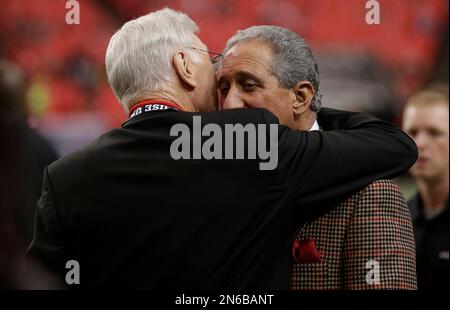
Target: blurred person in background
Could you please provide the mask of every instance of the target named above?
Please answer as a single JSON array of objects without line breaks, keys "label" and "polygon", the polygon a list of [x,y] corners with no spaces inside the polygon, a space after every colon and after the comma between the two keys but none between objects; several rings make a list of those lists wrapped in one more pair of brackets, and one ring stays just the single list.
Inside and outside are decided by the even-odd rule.
[{"label": "blurred person in background", "polygon": [[[377,180],[325,214],[314,213],[323,209],[318,207],[312,210],[308,218],[302,219],[298,218],[298,230],[292,248],[292,264],[291,288],[308,290],[319,289],[416,289],[416,281],[414,239],[410,214],[405,199],[398,186],[387,180]],[[287,29],[275,26],[254,26],[239,32],[228,40],[224,52],[224,61],[217,65],[221,109],[250,108],[265,108],[272,112],[292,128],[305,131],[327,130],[326,126],[320,129],[321,119],[316,117],[321,106],[321,97],[318,68],[313,55],[306,42],[295,33]],[[367,281],[367,263],[376,261],[379,266],[378,281]],[[317,174],[310,179],[318,178]]]},{"label": "blurred person in background", "polygon": [[[20,145],[20,157],[19,159],[22,164],[18,169],[24,173],[23,178],[24,187],[23,197],[24,201],[22,207],[17,209],[18,221],[20,229],[19,233],[25,242],[30,243],[33,235],[33,222],[36,204],[41,192],[44,167],[58,158],[54,149],[40,133],[28,125],[28,116],[26,102],[26,95],[28,87],[27,80],[22,70],[13,64],[6,61],[0,61],[0,93],[1,107],[10,117],[15,119],[15,125],[18,129],[14,132],[19,136],[15,139]],[[9,151],[5,147],[2,152]]]},{"label": "blurred person in background", "polygon": [[20,258],[25,249],[26,244],[20,236],[17,223],[17,214],[19,210],[23,208],[24,203],[23,198],[23,167],[20,159],[22,152],[20,146],[19,129],[17,118],[8,110],[4,104],[0,104],[0,109],[0,209],[0,289],[8,289],[20,287],[19,279],[21,271],[20,262]]},{"label": "blurred person in background", "polygon": [[25,102],[24,98],[26,91],[25,79],[20,69],[12,64],[5,61],[0,61],[0,190],[0,289],[31,289],[58,288],[56,284],[42,268],[32,261],[28,264],[28,274],[33,274],[34,281],[27,280],[25,272],[25,253],[26,247],[31,240],[33,223],[33,215],[40,189],[44,165],[50,163],[55,157],[50,147],[46,148],[47,144],[42,144],[42,138],[26,125]]},{"label": "blurred person in background", "polygon": [[419,158],[410,171],[416,182],[417,188],[417,193],[408,203],[412,213],[416,245],[418,285],[418,290],[448,290],[450,280],[448,276],[449,264],[449,205],[448,201],[449,191],[449,107],[448,86],[436,86],[413,95],[406,103],[403,118],[403,128],[416,142],[419,152]]},{"label": "blurred person in background", "polygon": [[[294,220],[315,208],[334,206],[336,201],[380,178],[398,175],[409,169],[416,157],[415,145],[409,137],[396,127],[365,114],[324,109],[320,111],[323,125],[343,129],[330,132],[302,132],[290,129],[284,118],[279,120],[266,109],[248,109],[217,111],[217,92],[215,74],[207,46],[197,37],[198,27],[186,14],[166,8],[127,22],[111,38],[105,59],[110,86],[129,115],[129,119],[119,128],[106,133],[87,146],[52,163],[45,169],[42,195],[39,201],[35,233],[29,253],[62,277],[67,273],[66,262],[74,259],[80,264],[80,288],[120,287],[135,288],[288,288],[291,239],[296,226]],[[213,128],[221,134],[230,125],[270,125],[271,147],[277,157],[276,167],[271,170],[260,169],[259,158],[239,159],[216,156],[191,160],[191,155],[175,158],[171,147],[181,140],[194,152],[198,151],[198,142],[212,141],[197,136],[195,116],[201,117],[203,132]],[[176,137],[179,127],[189,130],[189,134]]]}]

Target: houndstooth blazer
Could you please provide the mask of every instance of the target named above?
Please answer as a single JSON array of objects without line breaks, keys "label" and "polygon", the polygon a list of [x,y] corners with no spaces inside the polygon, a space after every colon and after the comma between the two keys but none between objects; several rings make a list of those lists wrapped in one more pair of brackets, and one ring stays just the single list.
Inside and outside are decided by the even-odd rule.
[{"label": "houndstooth blazer", "polygon": [[[291,271],[291,289],[296,290],[377,289],[417,289],[416,276],[415,246],[410,213],[405,200],[397,185],[388,180],[380,180],[373,183],[350,198],[322,217],[306,224],[297,231],[296,236],[297,240],[314,239],[318,251],[321,257],[321,262],[311,263],[293,263]],[[378,269],[379,280],[373,275]]]}]

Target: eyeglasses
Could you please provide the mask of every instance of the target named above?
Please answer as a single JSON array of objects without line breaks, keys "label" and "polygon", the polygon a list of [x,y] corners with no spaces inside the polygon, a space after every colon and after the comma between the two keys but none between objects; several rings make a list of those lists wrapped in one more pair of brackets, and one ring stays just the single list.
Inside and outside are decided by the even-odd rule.
[{"label": "eyeglasses", "polygon": [[210,55],[210,59],[213,65],[215,65],[223,60],[223,54],[219,53],[213,52],[206,50],[193,47],[189,47],[189,48],[200,51],[209,53]]}]

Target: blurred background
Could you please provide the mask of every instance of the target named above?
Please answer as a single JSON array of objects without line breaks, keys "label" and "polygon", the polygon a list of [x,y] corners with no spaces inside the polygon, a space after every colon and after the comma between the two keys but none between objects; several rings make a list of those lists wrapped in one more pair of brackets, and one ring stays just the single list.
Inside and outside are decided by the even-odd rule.
[{"label": "blurred background", "polygon": [[435,81],[448,82],[448,0],[379,0],[381,16],[379,25],[368,25],[365,20],[366,13],[365,0],[178,0],[80,0],[80,25],[66,25],[66,0],[34,0],[30,1],[2,0],[0,12],[0,58],[13,62],[25,72],[28,84],[26,90],[26,108],[30,115],[29,123],[41,132],[55,147],[59,155],[63,155],[85,144],[110,128],[119,126],[127,117],[109,88],[106,78],[104,63],[105,50],[112,34],[126,21],[166,6],[187,12],[199,25],[201,30],[200,37],[212,51],[221,51],[227,39],[240,29],[257,24],[274,24],[292,29],[305,38],[310,45],[318,61],[324,95],[323,105],[351,110],[363,110],[398,123],[405,98],[414,92]]},{"label": "blurred background", "polygon": [[[43,167],[51,161],[88,143],[109,129],[120,126],[127,116],[107,84],[104,62],[105,51],[111,36],[126,21],[166,6],[186,12],[197,22],[201,30],[200,37],[212,51],[220,52],[228,38],[240,29],[259,24],[272,24],[290,28],[306,39],[316,56],[319,67],[324,106],[356,111],[365,111],[400,125],[402,106],[411,94],[437,82],[448,84],[448,63],[449,53],[448,30],[448,0],[380,0],[380,25],[366,24],[366,0],[97,0],[80,0],[80,24],[66,24],[66,0],[1,0],[0,5],[0,57],[3,86],[0,107],[17,112],[3,116],[0,122],[2,175],[1,205],[33,205],[38,196]],[[7,220],[13,212],[4,208],[0,210],[0,224],[5,236],[14,236],[11,226]],[[407,177],[398,180],[407,199],[414,190],[413,180]],[[33,188],[31,197],[21,197],[13,194],[23,192],[22,186]],[[10,197],[18,197],[23,200],[7,201]],[[14,118],[23,119],[26,123],[14,122]],[[29,231],[25,240],[29,241],[33,232]],[[24,160],[28,165],[19,165]]]}]

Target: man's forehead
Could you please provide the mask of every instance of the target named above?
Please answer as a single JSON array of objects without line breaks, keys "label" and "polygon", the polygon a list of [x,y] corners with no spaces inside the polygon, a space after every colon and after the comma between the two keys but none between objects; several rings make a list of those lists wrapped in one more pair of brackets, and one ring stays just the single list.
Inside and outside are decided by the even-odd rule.
[{"label": "man's forehead", "polygon": [[224,55],[225,59],[231,60],[238,57],[242,58],[251,57],[263,58],[267,58],[266,60],[272,59],[272,50],[269,44],[261,41],[257,41],[253,40],[254,41],[247,41],[242,43],[238,43],[231,47]]},{"label": "man's forehead", "polygon": [[429,117],[432,115],[447,116],[448,118],[449,112],[448,102],[435,102],[433,103],[411,105],[407,106],[406,109],[405,114],[411,114],[419,116],[424,118]]},{"label": "man's forehead", "polygon": [[224,56],[224,57],[220,72],[225,73],[230,73],[229,71],[235,72],[236,70],[245,69],[252,71],[264,69],[268,70],[272,68],[273,59],[270,48],[265,46],[262,46],[256,42],[248,42],[239,44],[237,44],[232,47],[228,50]]},{"label": "man's forehead", "polygon": [[440,127],[444,128],[449,126],[448,122],[449,116],[448,110],[445,106],[435,105],[428,106],[408,106],[405,111],[403,119],[404,121],[405,127],[427,126],[436,127]]}]

